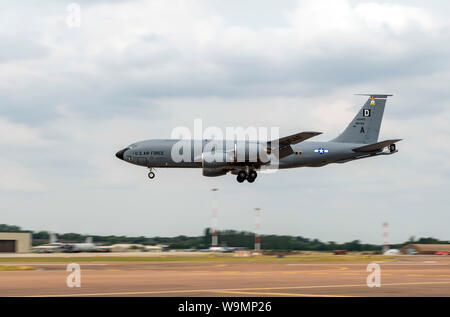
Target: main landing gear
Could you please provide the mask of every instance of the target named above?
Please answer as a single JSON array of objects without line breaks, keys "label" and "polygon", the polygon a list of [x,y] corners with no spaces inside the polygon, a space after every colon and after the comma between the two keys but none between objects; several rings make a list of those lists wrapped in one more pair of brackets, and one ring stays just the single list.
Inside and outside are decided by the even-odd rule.
[{"label": "main landing gear", "polygon": [[148,176],[151,180],[152,179],[155,177],[155,174],[152,170],[152,168],[150,168],[150,173],[149,171]]},{"label": "main landing gear", "polygon": [[246,179],[249,183],[253,183],[255,180],[257,176],[257,172],[253,170],[251,170],[247,173],[248,172],[242,170],[238,172],[237,177],[237,181],[240,183],[244,182]]}]

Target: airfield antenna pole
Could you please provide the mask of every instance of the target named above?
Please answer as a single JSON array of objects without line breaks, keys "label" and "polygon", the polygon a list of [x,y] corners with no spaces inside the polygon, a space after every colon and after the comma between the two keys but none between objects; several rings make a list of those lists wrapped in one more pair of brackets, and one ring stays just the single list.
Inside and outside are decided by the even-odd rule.
[{"label": "airfield antenna pole", "polygon": [[217,247],[218,245],[218,234],[217,230],[218,224],[218,215],[217,198],[217,194],[218,188],[214,188],[211,190],[213,195],[212,200],[212,247]]},{"label": "airfield antenna pole", "polygon": [[255,208],[255,245],[254,247],[255,251],[259,252],[261,248],[260,233],[261,218],[260,215],[260,208]]},{"label": "airfield antenna pole", "polygon": [[385,252],[389,249],[388,238],[388,222],[383,222],[382,226],[383,228],[383,252]]}]

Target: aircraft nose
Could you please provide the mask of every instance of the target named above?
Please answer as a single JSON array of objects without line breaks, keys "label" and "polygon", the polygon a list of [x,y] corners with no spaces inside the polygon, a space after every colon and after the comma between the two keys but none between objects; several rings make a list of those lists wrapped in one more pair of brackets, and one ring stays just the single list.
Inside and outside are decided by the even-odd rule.
[{"label": "aircraft nose", "polygon": [[126,149],[123,149],[116,153],[116,157],[122,160],[124,159],[124,154],[127,149],[128,151],[128,148],[124,148]]}]

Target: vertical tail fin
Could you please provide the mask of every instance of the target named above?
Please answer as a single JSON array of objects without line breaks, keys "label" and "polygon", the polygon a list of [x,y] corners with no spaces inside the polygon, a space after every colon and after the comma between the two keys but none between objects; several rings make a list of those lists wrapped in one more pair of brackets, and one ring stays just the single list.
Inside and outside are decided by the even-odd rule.
[{"label": "vertical tail fin", "polygon": [[369,94],[371,95],[363,94],[370,97],[368,99],[348,126],[339,136],[332,140],[333,142],[354,143],[361,143],[366,144],[377,143],[382,119],[387,98],[393,95],[381,94]]},{"label": "vertical tail fin", "polygon": [[57,239],[56,234],[52,233],[50,233],[50,236],[49,243],[56,243],[57,241]]}]

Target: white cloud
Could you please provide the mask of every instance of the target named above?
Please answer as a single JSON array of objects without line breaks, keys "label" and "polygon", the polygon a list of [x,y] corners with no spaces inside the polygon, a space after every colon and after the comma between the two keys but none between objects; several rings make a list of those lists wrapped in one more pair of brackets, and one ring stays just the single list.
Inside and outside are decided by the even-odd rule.
[{"label": "white cloud", "polygon": [[2,159],[0,161],[1,170],[0,185],[0,191],[8,193],[9,192],[44,192],[47,188],[46,186],[39,177],[37,173],[31,169],[25,167],[13,162]]},{"label": "white cloud", "polygon": [[39,129],[28,126],[24,124],[16,123],[10,121],[5,118],[0,117],[0,146],[10,145],[15,146],[19,146],[34,147],[41,146],[45,144],[45,140],[41,137]]}]

